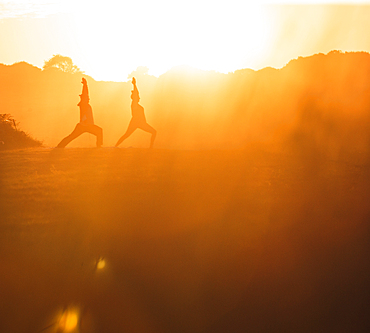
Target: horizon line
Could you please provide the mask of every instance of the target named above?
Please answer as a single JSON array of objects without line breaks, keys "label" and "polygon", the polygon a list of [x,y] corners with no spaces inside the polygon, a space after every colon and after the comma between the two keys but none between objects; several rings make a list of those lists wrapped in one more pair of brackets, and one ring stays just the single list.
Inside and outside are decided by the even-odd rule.
[{"label": "horizon line", "polygon": [[[247,70],[251,70],[255,72],[270,68],[278,70],[282,69],[288,65],[292,61],[297,60],[301,58],[308,58],[317,55],[328,55],[331,53],[338,53],[342,54],[353,53],[363,53],[370,54],[370,51],[350,51],[336,50],[334,49],[326,53],[320,52],[309,55],[303,56],[298,56],[289,60],[289,61],[280,67],[266,66],[258,69],[248,68],[248,67],[236,69],[237,70],[226,72],[221,72],[216,70],[210,69],[203,69],[199,68],[186,64],[182,64],[176,65],[172,67],[158,76],[148,73],[144,73],[143,76],[148,76],[153,77],[157,79],[160,77],[177,68],[189,68],[189,69],[201,72],[210,72],[227,75],[232,74],[238,71]],[[122,82],[126,82],[130,80],[130,78],[121,81],[113,80],[104,80],[96,79],[91,75],[82,71],[82,73],[75,73],[83,76],[87,76],[91,78],[97,82],[115,82],[119,83]],[[42,71],[45,71],[38,66],[26,61],[27,60],[20,60],[22,61],[17,61],[11,64],[1,63],[0,64],[6,66],[11,66],[23,63],[25,63]],[[137,71],[138,68],[143,67],[148,68],[148,72],[151,70],[146,66],[138,66],[135,70],[131,71],[131,72],[128,76],[133,72]]]}]

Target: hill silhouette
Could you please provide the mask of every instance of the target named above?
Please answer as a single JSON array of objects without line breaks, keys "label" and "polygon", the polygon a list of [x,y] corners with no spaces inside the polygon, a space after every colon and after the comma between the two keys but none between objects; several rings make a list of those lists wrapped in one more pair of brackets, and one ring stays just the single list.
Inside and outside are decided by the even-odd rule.
[{"label": "hill silhouette", "polygon": [[[241,148],[256,142],[278,146],[282,145],[332,155],[351,150],[367,151],[369,143],[369,107],[370,54],[363,52],[348,52],[333,51],[325,55],[320,54],[292,60],[282,69],[266,68],[258,71],[243,69],[228,74],[198,70],[187,67],[176,67],[157,78],[146,74],[137,77],[140,88],[141,103],[145,108],[148,120],[158,131],[156,148],[209,149]],[[66,131],[72,130],[78,119],[78,97],[80,86],[81,74],[69,74],[56,70],[43,70],[23,62],[8,66],[0,64],[0,83],[1,113],[9,113],[19,120],[27,131],[47,145],[55,146]],[[112,146],[126,127],[130,119],[130,82],[103,82],[84,75],[89,83],[91,103],[96,121],[104,129],[106,146]],[[138,131],[126,141],[126,146],[146,147],[148,138]],[[76,140],[72,146],[94,146],[94,139],[86,135]]]}]

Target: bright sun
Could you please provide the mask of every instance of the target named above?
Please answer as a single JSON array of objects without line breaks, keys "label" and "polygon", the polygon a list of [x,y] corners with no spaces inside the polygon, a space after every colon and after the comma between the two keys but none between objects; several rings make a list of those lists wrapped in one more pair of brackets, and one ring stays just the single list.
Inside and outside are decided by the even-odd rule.
[{"label": "bright sun", "polygon": [[281,4],[313,4],[318,2],[305,0],[262,0],[258,2],[250,0],[177,0],[141,0],[129,1],[107,0],[100,2],[81,0],[22,0],[0,1],[0,22],[1,26],[0,43],[2,50],[0,62],[10,64],[20,61],[25,61],[40,67],[55,54],[67,56],[87,74],[98,80],[125,81],[130,73],[140,66],[149,67],[149,74],[159,76],[175,66],[186,65],[205,70],[213,70],[225,73],[245,68],[259,69],[269,66],[278,68],[283,66],[292,59],[301,56],[308,56],[319,52],[326,53],[332,50],[353,51],[369,51],[369,6],[322,6],[323,3],[339,3],[335,0],[324,0],[313,6],[286,6]]},{"label": "bright sun", "polygon": [[189,65],[200,69],[227,72],[246,67],[257,67],[264,57],[272,30],[263,7],[248,3],[240,8],[240,0],[237,6],[233,6],[233,1],[225,3],[208,1],[190,0],[180,5],[174,1],[153,1],[132,2],[128,4],[106,3],[103,10],[99,4],[89,3],[88,15],[75,15],[75,21],[80,55],[84,63],[83,69],[89,74],[98,79],[104,79],[108,76],[120,81],[125,80],[130,72],[140,66],[146,66],[150,69],[149,73],[157,76],[178,65]]}]

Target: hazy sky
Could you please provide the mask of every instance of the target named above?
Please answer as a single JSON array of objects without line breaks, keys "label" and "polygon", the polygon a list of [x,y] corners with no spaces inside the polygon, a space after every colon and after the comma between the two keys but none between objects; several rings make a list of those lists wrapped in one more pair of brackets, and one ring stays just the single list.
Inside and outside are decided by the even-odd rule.
[{"label": "hazy sky", "polygon": [[46,60],[57,54],[71,57],[76,65],[97,80],[125,81],[128,74],[140,66],[147,66],[150,74],[158,76],[176,65],[188,65],[202,69],[228,72],[243,68],[259,69],[268,66],[280,68],[292,59],[321,52],[326,53],[334,49],[345,51],[370,51],[370,2],[362,1],[264,1],[260,2],[241,0],[194,0],[178,1],[170,0],[100,1],[60,0],[6,1],[0,0],[0,63],[8,64],[25,61],[41,68]]}]

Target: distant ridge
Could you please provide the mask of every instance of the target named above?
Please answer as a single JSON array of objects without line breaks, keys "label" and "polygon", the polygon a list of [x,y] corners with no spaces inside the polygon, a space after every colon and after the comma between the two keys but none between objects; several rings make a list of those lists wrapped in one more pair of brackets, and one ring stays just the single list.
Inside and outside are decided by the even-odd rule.
[{"label": "distant ridge", "polygon": [[[347,52],[333,51],[326,54],[317,54],[292,60],[279,70],[269,67],[260,70],[242,69],[226,74],[210,71],[204,71],[182,66],[175,67],[157,78],[146,74],[139,75],[141,102],[150,121],[158,131],[157,147],[187,149],[242,148],[253,141],[275,144],[308,144],[326,152],[353,149],[366,150],[369,142],[370,68],[370,54],[366,52]],[[70,131],[78,119],[78,95],[80,91],[81,74],[68,74],[57,70],[45,71],[24,62],[11,65],[0,65],[0,112],[12,114],[28,132],[49,146],[55,145],[65,132]],[[113,82],[97,81],[84,74],[89,83],[91,102],[97,122],[102,125],[105,135],[105,141],[108,146],[113,144],[126,126],[130,118],[130,92],[132,88],[130,82]],[[145,135],[135,134],[126,145],[145,148],[147,141]],[[88,136],[76,142],[76,146],[89,146]]]}]

